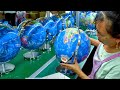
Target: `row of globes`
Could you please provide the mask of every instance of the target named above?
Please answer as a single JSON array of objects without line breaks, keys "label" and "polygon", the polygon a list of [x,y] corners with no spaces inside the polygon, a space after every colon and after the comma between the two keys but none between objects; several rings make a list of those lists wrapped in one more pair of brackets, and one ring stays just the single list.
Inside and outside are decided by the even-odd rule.
[{"label": "row of globes", "polygon": [[[90,51],[90,42],[87,36],[83,31],[78,29],[79,28],[75,28],[76,24],[75,22],[76,20],[76,16],[74,11],[60,15],[55,15],[51,17],[45,17],[39,18],[35,20],[26,20],[20,23],[17,27],[18,28],[14,28],[6,22],[1,23],[0,26],[0,73],[5,73],[11,71],[15,68],[15,66],[11,64],[7,64],[7,62],[8,62],[14,58],[18,53],[20,50],[21,46],[26,49],[30,50],[34,50],[38,49],[47,43],[50,43],[51,41],[54,43],[54,47],[56,55],[56,56],[59,60],[63,60],[63,62],[66,62],[66,58],[67,60],[71,60],[70,63],[72,63],[74,59],[73,55],[74,56],[75,54],[77,58],[79,63],[85,59],[88,55]],[[92,20],[94,16],[95,18],[95,14],[93,14],[97,12],[86,12],[86,17],[90,16],[89,17],[89,21],[91,16]],[[81,20],[81,16],[83,12],[81,12],[80,15],[80,23],[84,21],[85,20]],[[89,24],[94,24],[94,23],[90,21]],[[35,55],[32,55],[32,57],[34,56],[35,58]],[[79,29],[81,27],[80,25]],[[26,58],[28,56],[27,54]],[[85,51],[87,52],[82,52]],[[76,53],[77,51],[77,55]],[[31,56],[30,54],[29,56]],[[7,71],[6,69],[7,67]],[[92,16],[91,14],[92,13]],[[93,30],[93,27],[92,28]]]}]

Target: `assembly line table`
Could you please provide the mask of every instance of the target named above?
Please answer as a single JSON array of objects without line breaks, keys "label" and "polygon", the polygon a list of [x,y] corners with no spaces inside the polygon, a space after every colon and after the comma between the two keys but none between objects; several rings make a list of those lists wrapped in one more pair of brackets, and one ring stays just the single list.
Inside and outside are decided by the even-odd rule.
[{"label": "assembly line table", "polygon": [[[59,66],[59,61],[57,60],[56,59],[54,48],[52,45],[51,51],[47,52],[49,51],[44,52],[40,50],[37,51],[40,52],[41,55],[39,56],[40,57],[34,60],[25,60],[23,56],[23,54],[29,51],[29,50],[24,49],[24,48],[20,50],[18,54],[14,59],[9,62],[10,63],[15,65],[15,69],[12,71],[8,73],[4,74],[0,76],[0,79],[30,79],[43,78],[43,77],[57,73],[59,72],[56,71],[56,67]],[[81,69],[82,69],[87,59],[84,60],[84,61],[79,64]],[[71,79],[76,79],[77,77],[77,75],[72,75],[74,76],[67,76]],[[90,53],[94,47],[94,46],[91,45],[91,48]]]}]

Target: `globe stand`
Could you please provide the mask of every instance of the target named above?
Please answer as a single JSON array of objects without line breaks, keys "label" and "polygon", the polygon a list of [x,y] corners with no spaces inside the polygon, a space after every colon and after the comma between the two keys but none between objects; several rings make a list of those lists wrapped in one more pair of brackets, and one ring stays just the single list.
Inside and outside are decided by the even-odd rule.
[{"label": "globe stand", "polygon": [[47,52],[51,51],[51,49],[49,41],[46,41],[45,45],[44,43],[44,51],[49,51]]},{"label": "globe stand", "polygon": [[0,63],[0,71],[1,75],[7,73],[8,73],[14,70],[15,66],[15,65],[8,63]]},{"label": "globe stand", "polygon": [[24,57],[24,59],[31,60],[37,59],[40,55],[39,53],[32,50],[29,52],[28,52],[23,55]]},{"label": "globe stand", "polygon": [[39,47],[40,52],[41,51],[45,51],[45,42],[41,47]]},{"label": "globe stand", "polygon": [[50,41],[51,45],[53,45],[55,41],[57,36],[54,36],[52,40]]}]

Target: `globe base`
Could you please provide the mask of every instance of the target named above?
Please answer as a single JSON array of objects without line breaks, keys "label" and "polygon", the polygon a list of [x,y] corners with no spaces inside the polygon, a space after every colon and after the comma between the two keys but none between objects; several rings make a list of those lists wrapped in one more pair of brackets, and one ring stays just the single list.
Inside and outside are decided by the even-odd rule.
[{"label": "globe base", "polygon": [[44,50],[49,50],[50,46],[50,43],[45,43],[44,48]]},{"label": "globe base", "polygon": [[28,52],[23,55],[24,57],[24,59],[31,60],[36,59],[41,55],[37,52],[31,51],[29,52]]},{"label": "globe base", "polygon": [[0,73],[3,74],[8,73],[14,70],[15,66],[15,65],[8,63],[3,63],[1,64],[0,65]]},{"label": "globe base", "polygon": [[44,54],[47,50],[48,52],[51,51],[51,47],[50,42],[47,42],[43,44],[39,49],[39,50],[43,51]]}]

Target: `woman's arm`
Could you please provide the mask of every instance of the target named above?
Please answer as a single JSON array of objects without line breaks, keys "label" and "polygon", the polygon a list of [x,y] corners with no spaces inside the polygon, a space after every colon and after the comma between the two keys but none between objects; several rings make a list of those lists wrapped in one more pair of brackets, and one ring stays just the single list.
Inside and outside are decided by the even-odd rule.
[{"label": "woman's arm", "polygon": [[100,41],[89,37],[90,40],[92,45],[97,46],[100,44]]},{"label": "woman's arm", "polygon": [[90,79],[81,69],[80,70],[76,72],[78,76],[82,79]]},{"label": "woman's arm", "polygon": [[61,67],[62,65],[63,67],[71,70],[77,74],[81,79],[90,79],[80,68],[78,63],[76,59],[75,58],[74,64],[69,64],[61,63]]}]

